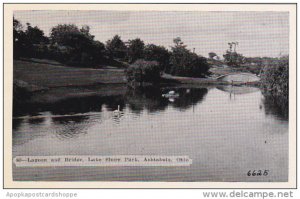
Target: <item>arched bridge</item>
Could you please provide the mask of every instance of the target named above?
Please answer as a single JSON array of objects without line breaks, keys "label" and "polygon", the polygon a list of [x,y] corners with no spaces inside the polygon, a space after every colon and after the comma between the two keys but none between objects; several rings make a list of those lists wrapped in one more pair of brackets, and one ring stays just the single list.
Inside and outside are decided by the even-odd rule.
[{"label": "arched bridge", "polygon": [[260,81],[260,77],[256,76],[255,74],[249,73],[233,73],[231,74],[222,75],[218,77],[217,76],[217,80],[225,81],[226,82],[230,82],[243,83],[256,82]]}]

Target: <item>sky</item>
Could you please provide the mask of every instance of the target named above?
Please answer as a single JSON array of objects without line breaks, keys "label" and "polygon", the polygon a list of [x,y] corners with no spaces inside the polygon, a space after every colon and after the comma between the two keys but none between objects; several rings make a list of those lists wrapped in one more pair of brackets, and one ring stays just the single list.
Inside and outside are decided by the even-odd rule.
[{"label": "sky", "polygon": [[162,45],[169,49],[173,45],[173,38],[180,37],[188,49],[194,49],[197,54],[207,57],[209,52],[214,52],[221,57],[227,51],[229,42],[238,42],[237,52],[249,57],[260,56],[276,57],[289,53],[289,12],[233,12],[225,11],[221,12],[193,11],[186,12],[182,11],[79,11],[73,11],[61,10],[59,11],[14,11],[14,18],[20,20],[24,27],[28,21],[33,26],[38,26],[48,37],[52,27],[61,24],[74,24],[80,27],[84,25],[90,25],[90,34],[95,35],[95,39],[105,43],[116,34],[120,35],[123,41],[130,39],[140,38],[147,44],[152,43],[158,45]]}]

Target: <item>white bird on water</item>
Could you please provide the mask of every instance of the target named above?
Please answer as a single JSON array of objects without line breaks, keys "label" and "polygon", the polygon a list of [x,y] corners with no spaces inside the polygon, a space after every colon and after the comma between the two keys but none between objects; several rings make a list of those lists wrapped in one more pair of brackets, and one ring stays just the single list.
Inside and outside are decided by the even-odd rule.
[{"label": "white bird on water", "polygon": [[179,97],[179,94],[177,93],[173,90],[171,91],[170,91],[166,94],[162,94],[162,97],[171,98],[175,98]]},{"label": "white bird on water", "polygon": [[115,116],[119,116],[121,113],[120,109],[120,105],[118,105],[118,109],[113,111],[113,113]]}]

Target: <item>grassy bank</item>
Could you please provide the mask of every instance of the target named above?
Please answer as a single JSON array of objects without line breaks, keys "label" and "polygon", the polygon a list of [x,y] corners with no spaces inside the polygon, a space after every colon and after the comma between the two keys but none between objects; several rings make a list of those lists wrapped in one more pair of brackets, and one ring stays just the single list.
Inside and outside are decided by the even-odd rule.
[{"label": "grassy bank", "polygon": [[101,84],[122,84],[126,83],[126,81],[124,73],[124,69],[99,69],[83,68],[69,67],[63,65],[39,63],[35,62],[26,61],[18,60],[14,60],[14,71],[13,69],[14,80],[20,80],[25,82],[30,85],[34,85],[43,88],[65,87],[68,86],[83,86]]},{"label": "grassy bank", "polygon": [[68,98],[92,96],[98,95],[105,96],[122,94],[122,91],[126,90],[126,81],[124,73],[124,69],[113,68],[107,69],[90,69],[65,66],[59,63],[46,60],[14,60],[14,67],[13,71],[14,79],[14,103],[15,107],[26,102],[33,103],[53,103]]},{"label": "grassy bank", "polygon": [[103,85],[94,86],[74,87],[60,87],[54,88],[44,92],[37,92],[33,93],[31,99],[30,98],[30,103],[54,103],[65,99],[74,98],[88,97],[95,96],[100,96],[104,97],[107,96],[111,96],[124,95],[126,92],[126,88],[127,88],[125,84],[105,84]]}]

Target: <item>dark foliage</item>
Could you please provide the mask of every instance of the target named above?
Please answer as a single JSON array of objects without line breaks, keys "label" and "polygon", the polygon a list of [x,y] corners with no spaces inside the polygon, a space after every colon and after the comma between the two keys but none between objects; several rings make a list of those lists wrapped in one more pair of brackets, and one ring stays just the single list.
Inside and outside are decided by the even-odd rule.
[{"label": "dark foliage", "polygon": [[153,44],[150,44],[146,46],[144,50],[144,59],[148,61],[157,61],[160,67],[160,70],[163,71],[169,71],[170,66],[169,61],[170,57],[170,53],[166,48],[162,46],[158,46]]},{"label": "dark foliage", "polygon": [[245,59],[243,55],[241,54],[236,53],[238,52],[232,52],[227,50],[226,52],[227,53],[223,55],[225,63],[226,63],[230,66],[239,66],[245,62]]},{"label": "dark foliage", "polygon": [[261,75],[262,84],[263,92],[265,99],[269,101],[273,101],[276,105],[280,107],[279,110],[286,113],[287,116],[288,114],[289,90],[289,61],[288,57],[283,57],[279,59],[273,59],[269,61],[269,62],[264,68]]},{"label": "dark foliage", "polygon": [[14,19],[13,23],[14,27],[13,31],[14,47],[14,58],[24,57],[35,58],[40,58],[53,59],[69,65],[82,66],[93,66],[97,64],[101,64],[105,59],[105,47],[103,43],[94,40],[94,36],[89,33],[89,26],[83,26],[80,30],[76,25],[70,24],[60,24],[52,28],[50,36],[48,39],[45,35],[44,37],[44,32],[37,27],[38,26],[33,27],[28,23],[25,31],[23,31],[23,26],[18,20]]},{"label": "dark foliage", "polygon": [[14,54],[14,58],[25,57],[39,57],[44,56],[45,52],[43,52],[43,48],[39,48],[41,43],[44,47],[49,42],[48,38],[44,36],[44,32],[37,27],[37,26],[33,27],[28,23],[27,22],[27,27],[25,31],[23,31],[23,27],[21,23],[17,20],[14,17],[13,22],[13,42]]},{"label": "dark foliage", "polygon": [[128,58],[129,63],[132,63],[139,59],[142,59],[144,54],[144,49],[145,45],[144,42],[139,38],[137,38],[133,40],[129,40],[128,45]]},{"label": "dark foliage", "polygon": [[126,73],[127,81],[130,83],[136,83],[143,84],[144,82],[151,83],[156,84],[154,83],[159,83],[160,79],[161,79],[160,70],[158,63],[155,61],[149,61],[141,60],[137,60],[136,62],[132,64],[127,68]]},{"label": "dark foliage", "polygon": [[173,47],[172,48],[172,52],[170,58],[170,65],[171,63],[170,73],[173,75],[191,77],[203,77],[207,74],[209,69],[209,65],[207,62],[206,58],[199,56],[195,53],[194,53],[187,49],[185,45],[184,46],[179,37],[174,39],[175,46]]},{"label": "dark foliage", "polygon": [[94,40],[94,36],[89,33],[89,26],[84,26],[79,31],[78,27],[72,24],[62,24],[64,25],[59,25],[52,28],[50,37],[51,39],[51,54],[53,58],[62,62],[70,65],[87,66],[92,66],[103,62],[105,53],[105,47],[103,43]]},{"label": "dark foliage", "polygon": [[213,59],[216,55],[217,57],[217,54],[213,52],[209,52],[208,54],[210,59]]},{"label": "dark foliage", "polygon": [[106,44],[106,48],[111,59],[112,58],[116,58],[123,59],[125,58],[127,53],[127,49],[125,43],[122,41],[120,36],[119,35],[115,35],[112,39],[107,41]]}]

